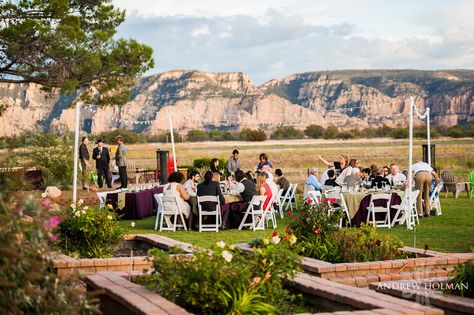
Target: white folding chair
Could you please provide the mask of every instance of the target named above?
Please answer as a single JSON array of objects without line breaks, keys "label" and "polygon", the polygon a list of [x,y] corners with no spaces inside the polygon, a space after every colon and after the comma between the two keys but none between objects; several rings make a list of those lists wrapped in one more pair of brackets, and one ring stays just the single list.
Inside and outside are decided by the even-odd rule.
[{"label": "white folding chair", "polygon": [[[198,209],[199,227],[199,232],[206,231],[213,231],[218,232],[221,221],[221,210],[218,196],[197,196]],[[216,208],[212,211],[206,211],[202,210],[201,202],[211,202],[216,203]],[[215,216],[215,223],[205,224],[202,223],[202,216]]]},{"label": "white folding chair", "polygon": [[[262,209],[264,201],[266,200],[266,196],[255,195],[252,199],[249,204],[242,220],[240,224],[238,229],[240,230],[244,227],[251,227],[254,231],[257,229],[256,225],[258,217],[259,215],[260,217],[263,213],[263,209]],[[249,214],[251,218],[251,222],[247,223],[246,222]],[[264,229],[264,226],[259,229]],[[257,209],[254,208],[257,207]]]},{"label": "white folding chair", "polygon": [[292,211],[293,209],[293,204],[292,206],[293,198],[295,203],[295,208],[298,209],[296,199],[296,190],[298,185],[296,184],[290,184],[286,195],[285,196],[285,201],[287,202],[285,210],[286,211],[287,211],[289,206]]},{"label": "white folding chair", "polygon": [[275,229],[277,228],[276,217],[273,205],[276,196],[272,196],[265,209],[263,209],[263,213],[258,221],[256,229],[260,230],[260,229],[264,230],[265,228],[265,223],[268,228],[268,222],[271,221],[272,223],[272,228]]},{"label": "white folding chair", "polygon": [[[338,210],[342,210],[347,219],[349,226],[351,226],[351,220],[350,213],[349,213],[347,205],[342,194],[339,190],[335,189],[336,190],[328,191],[324,192],[325,197],[328,201],[328,216],[330,216],[332,212],[334,212]],[[340,220],[339,227],[342,228],[342,223],[343,219],[341,218]],[[336,202],[331,202],[331,198],[336,200]],[[335,208],[334,204],[338,204],[340,206],[336,207]]]},{"label": "white folding chair", "polygon": [[[177,227],[183,227],[187,231],[186,223],[180,207],[176,196],[166,196],[164,194],[161,198],[163,209],[160,219],[160,231],[176,231]],[[173,203],[176,205],[176,209],[171,208],[167,208],[166,203]],[[177,224],[177,220],[179,216],[181,220],[181,224]],[[163,221],[166,221],[166,226],[163,226]]]},{"label": "white folding chair", "polygon": [[[386,227],[391,228],[390,213],[390,208],[391,194],[379,193],[381,194],[372,194],[369,207],[368,206],[368,211],[366,223],[372,222],[374,227]],[[385,220],[375,220],[375,213],[385,214]],[[385,206],[375,206],[375,202],[382,200],[385,202]]]},{"label": "white folding chair", "polygon": [[96,193],[99,200],[99,210],[100,210],[105,207],[106,203],[106,200],[108,192],[98,192]]},{"label": "white folding chair", "polygon": [[401,205],[391,205],[391,208],[397,210],[397,211],[391,223],[392,228],[396,223],[401,225],[406,222],[408,229],[414,224],[419,224],[419,221],[416,209],[416,201],[420,190],[412,190],[412,203],[410,207],[409,202],[409,194],[405,193],[400,204]]},{"label": "white folding chair", "polygon": [[155,223],[155,228],[153,229],[157,230],[158,228],[160,217],[162,215],[163,211],[163,203],[162,201],[163,193],[155,194],[154,193],[154,197],[157,203],[157,211]]},{"label": "white folding chair", "polygon": [[283,194],[283,190],[281,187],[278,192],[275,198],[274,197],[274,202],[277,206],[278,205],[279,210],[281,219],[285,218],[284,217],[283,210],[283,206],[281,202],[282,194]]},{"label": "white folding chair", "polygon": [[315,191],[309,191],[308,194],[309,198],[313,199],[312,200],[312,204],[317,204],[321,203],[322,197],[322,195],[320,191],[313,190]]},{"label": "white folding chair", "polygon": [[430,207],[435,209],[435,215],[438,216],[442,215],[441,205],[439,197],[442,186],[442,183],[441,185],[437,185],[433,191],[431,196],[430,197]]}]

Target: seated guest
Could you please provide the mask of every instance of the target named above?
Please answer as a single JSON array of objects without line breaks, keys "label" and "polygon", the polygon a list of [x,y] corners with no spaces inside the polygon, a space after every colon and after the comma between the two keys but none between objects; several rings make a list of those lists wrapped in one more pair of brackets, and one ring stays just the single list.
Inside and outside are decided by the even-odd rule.
[{"label": "seated guest", "polygon": [[251,171],[247,171],[245,174],[245,177],[255,183],[256,182],[256,178],[255,174]]},{"label": "seated guest", "polygon": [[210,163],[210,171],[213,173],[218,173],[219,175],[223,175],[223,173],[219,171],[218,166],[219,168],[219,160],[217,158],[213,158]]},{"label": "seated guest", "polygon": [[390,171],[388,166],[383,166],[383,174],[381,174],[385,177],[387,177],[388,174],[389,176]]},{"label": "seated guest", "polygon": [[212,180],[215,182],[219,183],[220,181],[220,174],[216,172],[215,171],[212,175]]},{"label": "seated guest", "polygon": [[[197,185],[197,196],[218,196],[220,204],[224,204],[225,200],[220,187],[219,183],[212,180],[214,174],[210,171],[207,171],[204,176],[204,181]],[[207,211],[214,211],[216,207],[216,203],[210,202],[201,202],[202,210]]]},{"label": "seated guest", "polygon": [[349,159],[348,155],[341,155],[338,157],[338,161],[334,161],[333,163],[328,162],[328,161],[321,157],[321,155],[318,155],[319,160],[320,160],[329,167],[330,167],[334,166],[336,175],[339,175],[344,168],[348,165]]},{"label": "seated guest", "polygon": [[406,180],[406,176],[403,174],[399,172],[399,168],[398,165],[394,164],[391,164],[390,167],[390,175],[389,173],[386,177],[390,183],[391,187],[405,185]]},{"label": "seated guest", "polygon": [[374,188],[374,187],[381,188],[385,185],[389,186],[390,184],[387,178],[383,177],[383,169],[381,168],[375,172],[375,177],[372,181],[372,183],[371,187]]},{"label": "seated guest", "polygon": [[322,186],[318,180],[316,176],[317,172],[315,168],[311,168],[309,172],[310,172],[310,174],[307,179],[305,183],[305,187],[303,195],[303,198],[306,199],[309,197],[308,192],[316,190],[317,191],[322,191]]},{"label": "seated guest", "polygon": [[272,198],[273,194],[271,189],[267,182],[267,178],[264,173],[260,173],[257,177],[257,192],[262,196],[266,196],[265,202],[264,202],[263,207],[264,211],[266,209],[268,205]]},{"label": "seated guest", "polygon": [[282,195],[285,195],[287,191],[290,184],[289,183],[285,176],[283,174],[281,169],[277,169],[276,168],[275,173],[277,176],[277,182],[276,184],[280,187],[278,188],[283,189]]},{"label": "seated guest", "polygon": [[[179,172],[172,172],[168,178],[168,183],[164,185],[163,190],[163,196],[176,196],[180,209],[183,214],[185,218],[190,218],[191,207],[186,201],[190,199],[190,195],[186,191],[182,185],[185,178],[183,174]],[[177,204],[173,201],[164,201],[163,205],[166,209],[177,210]],[[190,225],[193,223],[189,221]]]},{"label": "seated guest", "polygon": [[256,188],[256,184],[251,180],[245,177],[245,173],[241,170],[237,170],[235,173],[235,178],[237,182],[236,184],[231,187],[230,192],[231,195],[240,195],[245,203],[249,203],[253,197],[254,196],[258,194]]},{"label": "seated guest", "polygon": [[371,180],[370,173],[371,175],[371,171],[370,168],[363,168],[361,172],[361,177],[362,181],[369,181]]},{"label": "seated guest", "polygon": [[196,171],[191,171],[188,176],[188,180],[183,184],[183,186],[187,193],[191,195],[191,196],[195,196],[197,188],[196,187],[200,177],[199,173]]},{"label": "seated guest", "polygon": [[370,175],[371,179],[375,178],[376,174],[374,174],[378,171],[379,167],[375,164],[371,164],[370,168],[371,172]]},{"label": "seated guest", "polygon": [[327,170],[328,179],[325,180],[324,185],[326,186],[339,187],[341,186],[336,183],[336,178],[334,169],[331,169]]},{"label": "seated guest", "polygon": [[271,163],[269,162],[267,154],[263,153],[261,155],[260,153],[259,159],[260,161],[257,168],[257,172],[262,172],[264,166],[268,166],[270,170],[274,168],[273,167]]},{"label": "seated guest", "polygon": [[348,166],[343,169],[339,175],[336,180],[336,183],[341,186],[345,182],[345,178],[352,175],[357,175],[360,173],[360,169],[356,166],[359,164],[357,160],[358,159],[351,159]]},{"label": "seated guest", "polygon": [[278,188],[278,187],[274,181],[274,176],[271,174],[270,169],[266,164],[262,169],[263,172],[261,172],[265,175],[267,180],[266,181],[272,191],[273,196],[274,195],[277,195],[279,189]]}]

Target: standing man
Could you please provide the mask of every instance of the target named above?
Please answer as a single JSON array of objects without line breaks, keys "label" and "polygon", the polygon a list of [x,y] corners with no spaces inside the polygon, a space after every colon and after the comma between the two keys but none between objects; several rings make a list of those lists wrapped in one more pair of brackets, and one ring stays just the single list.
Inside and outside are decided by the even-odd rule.
[{"label": "standing man", "polygon": [[116,141],[118,145],[115,157],[117,168],[118,166],[121,185],[118,189],[126,189],[128,185],[126,168],[127,164],[126,155],[126,148],[123,142],[123,138],[120,134],[116,137]]},{"label": "standing man", "polygon": [[110,160],[110,156],[108,148],[104,147],[102,139],[98,139],[96,143],[97,147],[93,149],[93,154],[92,158],[96,161],[96,166],[98,177],[98,184],[99,188],[103,188],[103,179],[105,178],[106,183],[108,188],[112,188],[109,167]]},{"label": "standing man", "polygon": [[417,210],[419,216],[423,216],[422,200],[424,200],[424,212],[425,216],[429,216],[431,208],[429,194],[432,181],[432,175],[435,179],[436,183],[439,181],[438,175],[430,165],[424,162],[420,161],[412,165],[412,169],[415,175],[415,188],[419,190],[419,194],[417,200]]},{"label": "standing man", "polygon": [[234,176],[236,171],[240,169],[241,167],[239,159],[239,151],[235,149],[234,149],[232,153],[232,155],[228,160],[226,165],[227,175],[229,177]]},{"label": "standing man", "polygon": [[88,138],[89,137],[85,136],[82,138],[82,142],[79,148],[79,155],[80,163],[82,170],[82,182],[83,190],[87,190],[88,188],[86,182],[87,184],[87,168],[90,164],[89,161],[90,157],[89,152],[87,148],[87,145],[89,142]]}]

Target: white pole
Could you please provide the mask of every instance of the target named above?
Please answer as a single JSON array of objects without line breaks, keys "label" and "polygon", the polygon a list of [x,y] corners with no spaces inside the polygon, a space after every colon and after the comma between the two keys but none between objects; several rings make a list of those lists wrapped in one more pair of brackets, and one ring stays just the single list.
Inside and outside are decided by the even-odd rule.
[{"label": "white pole", "polygon": [[74,170],[73,191],[73,203],[75,204],[77,200],[77,174],[78,170],[79,144],[80,122],[80,112],[81,102],[77,102],[76,105],[75,127],[74,148]]},{"label": "white pole", "polygon": [[431,165],[431,149],[430,130],[430,110],[429,106],[426,110],[427,128],[427,148],[428,160],[428,164]]},{"label": "white pole", "polygon": [[[411,207],[412,207],[412,193],[413,176],[412,172],[413,158],[413,122],[414,100],[413,96],[411,97],[410,98],[410,107],[409,130],[409,158],[408,181],[408,189],[406,193],[408,193],[409,194],[408,199],[409,203],[408,201],[410,211],[409,216],[409,225],[407,224],[409,229],[412,229],[415,225],[415,220],[412,221]],[[414,247],[415,245],[415,236],[414,238]]]},{"label": "white pole", "polygon": [[174,164],[174,171],[176,172],[178,170],[176,160],[175,146],[174,141],[174,135],[172,119],[171,114],[169,114],[169,124],[172,147],[172,151]]}]

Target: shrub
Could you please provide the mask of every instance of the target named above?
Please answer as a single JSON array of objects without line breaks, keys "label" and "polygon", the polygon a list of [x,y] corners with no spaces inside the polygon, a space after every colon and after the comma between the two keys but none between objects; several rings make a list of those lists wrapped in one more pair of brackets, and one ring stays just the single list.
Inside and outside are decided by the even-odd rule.
[{"label": "shrub", "polygon": [[324,136],[322,136],[326,139],[335,139],[337,135],[339,132],[337,127],[332,125],[326,128],[324,132]]},{"label": "shrub", "polygon": [[[211,160],[210,158],[202,158],[198,159],[195,159],[193,162],[193,168],[197,170],[209,169]],[[226,162],[228,162],[224,159],[219,159],[219,164],[218,168],[220,171],[224,171],[225,170]]]},{"label": "shrub", "polygon": [[409,130],[405,128],[395,128],[391,131],[390,136],[391,137],[397,139],[405,139],[409,137]]},{"label": "shrub", "polygon": [[73,184],[74,162],[73,142],[69,136],[58,137],[50,133],[43,134],[39,133],[31,136],[27,141],[29,147],[30,148],[23,153],[19,153],[22,157],[29,160],[37,167],[48,174],[48,181],[59,183],[63,188]]},{"label": "shrub", "polygon": [[283,283],[294,277],[298,259],[297,255],[290,250],[289,240],[274,236],[271,243],[268,239],[268,245],[261,248],[246,256],[239,249],[232,246],[227,246],[222,242],[218,242],[211,252],[207,250],[197,250],[192,257],[186,256],[171,256],[156,249],[150,251],[154,269],[150,275],[139,280],[142,284],[191,312],[198,314],[278,314],[287,313],[296,297],[283,287]]},{"label": "shrub", "polygon": [[244,128],[239,134],[239,139],[245,141],[264,141],[268,138],[264,131],[260,129],[256,130],[248,129],[250,128]]},{"label": "shrub", "polygon": [[458,138],[465,137],[467,136],[466,131],[466,129],[460,126],[456,125],[447,129],[447,135],[454,138]]},{"label": "shrub", "polygon": [[215,130],[211,132],[210,133],[210,139],[213,141],[233,141],[237,140],[237,136],[234,134],[228,131],[225,131]]},{"label": "shrub", "polygon": [[290,218],[289,232],[294,234],[298,239],[296,246],[297,252],[305,256],[334,263],[347,262],[361,262],[393,259],[405,257],[398,249],[403,246],[402,242],[395,238],[388,236],[379,235],[375,227],[363,225],[357,229],[340,229],[336,226],[343,215],[342,211],[333,212],[329,217],[327,211],[328,205],[323,203],[317,205],[305,203],[303,209],[299,215],[291,213]]},{"label": "shrub", "polygon": [[336,136],[336,138],[341,139],[346,139],[344,140],[351,139],[352,139],[356,136],[350,131],[343,131],[339,132]]},{"label": "shrub", "polygon": [[324,130],[325,131],[323,127],[319,125],[308,125],[304,131],[304,132],[308,137],[316,139],[322,138],[324,134]]},{"label": "shrub", "polygon": [[99,210],[81,206],[82,202],[78,201],[77,208],[74,204],[64,212],[64,218],[59,227],[59,238],[57,244],[66,254],[73,255],[77,255],[82,258],[100,258],[111,257],[119,246],[125,234],[125,230],[120,226],[117,215],[109,204],[106,209]]},{"label": "shrub", "polygon": [[190,142],[194,142],[205,141],[209,140],[209,134],[202,130],[191,130],[187,133],[186,137],[186,141]]},{"label": "shrub", "polygon": [[304,135],[302,131],[298,130],[291,126],[283,126],[285,127],[280,127],[275,130],[275,131],[270,138],[279,140],[283,139],[299,139],[304,138]]},{"label": "shrub", "polygon": [[117,130],[103,132],[96,135],[91,136],[91,139],[95,140],[99,139],[103,139],[104,143],[111,144],[115,144],[116,142],[116,138],[119,134],[120,135],[124,137],[124,142],[130,144],[134,144],[141,141],[142,142],[144,141],[144,137],[136,133],[132,132],[122,129],[115,129]]},{"label": "shrub", "polygon": [[470,260],[461,265],[456,266],[454,272],[454,276],[451,280],[453,287],[451,291],[453,294],[470,298],[474,298],[474,260]]},{"label": "shrub", "polygon": [[30,198],[27,206],[18,200],[7,199],[7,195],[4,191],[0,191],[0,238],[2,242],[0,249],[0,313],[5,314],[65,314],[80,315],[96,313],[98,309],[87,296],[78,280],[72,276],[59,280],[49,256],[50,249],[47,238],[53,236],[49,230],[57,222],[57,218],[52,218],[48,221],[46,208]]}]

